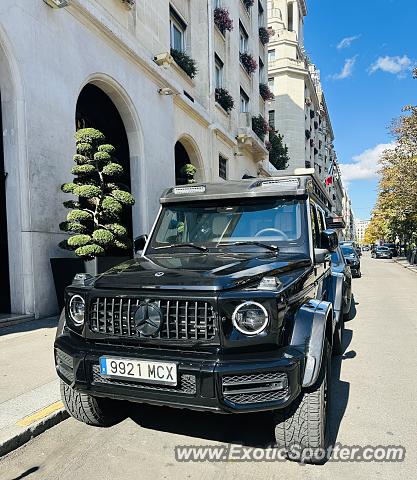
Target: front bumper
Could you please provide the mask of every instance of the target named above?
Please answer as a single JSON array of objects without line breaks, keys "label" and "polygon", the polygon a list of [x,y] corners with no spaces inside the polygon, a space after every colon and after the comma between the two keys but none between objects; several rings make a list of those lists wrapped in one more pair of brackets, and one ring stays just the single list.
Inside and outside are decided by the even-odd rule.
[{"label": "front bumper", "polygon": [[[76,389],[94,396],[134,402],[227,413],[236,412],[251,412],[284,408],[298,396],[301,390],[301,374],[304,364],[304,356],[296,350],[289,348],[254,354],[224,355],[208,353],[163,350],[154,348],[137,348],[104,344],[93,344],[71,334],[64,334],[55,340],[55,360],[57,373],[62,380]],[[175,387],[149,384],[120,380],[111,380],[100,376],[99,359],[103,355],[128,358],[135,358],[178,363],[178,383]]]}]

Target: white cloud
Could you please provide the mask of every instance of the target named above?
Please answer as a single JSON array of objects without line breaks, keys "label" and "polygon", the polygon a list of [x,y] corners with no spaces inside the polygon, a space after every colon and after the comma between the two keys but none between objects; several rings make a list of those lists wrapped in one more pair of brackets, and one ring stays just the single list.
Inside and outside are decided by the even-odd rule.
[{"label": "white cloud", "polygon": [[378,176],[378,172],[379,166],[378,162],[382,154],[385,150],[394,148],[394,143],[388,143],[386,144],[379,144],[372,148],[366,150],[358,155],[354,156],[351,163],[340,164],[343,181],[347,183],[356,180],[363,180],[375,178]]},{"label": "white cloud", "polygon": [[340,80],[345,79],[351,76],[352,76],[353,71],[357,58],[357,54],[356,56],[349,58],[345,60],[345,63],[340,73],[331,75],[330,78],[334,80]]},{"label": "white cloud", "polygon": [[412,60],[406,55],[402,56],[389,56],[379,57],[374,64],[371,65],[369,69],[369,73],[372,74],[379,70],[383,71],[388,73],[395,74],[400,77],[404,77],[407,71],[412,70]]},{"label": "white cloud", "polygon": [[338,49],[342,49],[350,47],[353,42],[361,37],[360,33],[359,35],[356,35],[348,37],[343,38],[338,44],[336,48]]}]

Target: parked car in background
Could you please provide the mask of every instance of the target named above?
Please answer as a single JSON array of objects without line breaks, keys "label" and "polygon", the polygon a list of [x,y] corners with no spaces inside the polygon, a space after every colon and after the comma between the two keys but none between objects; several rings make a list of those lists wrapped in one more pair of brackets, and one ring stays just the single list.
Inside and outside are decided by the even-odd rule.
[{"label": "parked car in background", "polygon": [[362,254],[361,251],[361,247],[354,241],[343,241],[339,243],[342,246],[349,246],[353,248],[356,252],[359,258]]},{"label": "parked car in background", "polygon": [[346,262],[340,247],[337,247],[336,250],[331,253],[331,260],[332,264],[331,267],[332,275],[337,276],[343,276],[342,291],[342,305],[341,312],[343,312],[343,319],[347,319],[349,316],[352,304],[353,299],[352,288],[352,275],[350,267]]},{"label": "parked car in background", "polygon": [[376,258],[376,259],[380,258],[384,258],[391,259],[392,257],[392,253],[390,249],[386,246],[376,246],[375,250],[371,253],[372,258]]},{"label": "parked car in background", "polygon": [[347,264],[350,268],[353,277],[361,278],[360,259],[355,248],[351,245],[342,244],[340,247],[344,258]]},{"label": "parked car in background", "polygon": [[362,247],[362,251],[369,251],[370,249],[371,248],[367,245],[366,245]]},{"label": "parked car in background", "polygon": [[389,248],[391,252],[393,258],[398,256],[398,251],[397,247],[395,243],[386,243],[382,246]]}]

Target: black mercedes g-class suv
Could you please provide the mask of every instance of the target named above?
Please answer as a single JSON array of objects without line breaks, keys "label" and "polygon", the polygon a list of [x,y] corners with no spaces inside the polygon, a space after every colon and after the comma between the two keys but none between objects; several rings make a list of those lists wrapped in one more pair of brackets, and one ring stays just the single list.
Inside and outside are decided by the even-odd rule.
[{"label": "black mercedes g-class suv", "polygon": [[293,443],[308,448],[327,446],[331,356],[342,352],[342,277],[331,273],[330,254],[338,245],[337,234],[325,228],[325,217],[331,205],[325,190],[314,176],[305,174],[213,184],[194,184],[169,188],[161,198],[161,208],[149,238],[141,237],[135,241],[136,257],[95,278],[80,273],[66,291],[65,308],[61,316],[55,343],[56,370],[61,380],[62,399],[69,413],[77,419],[90,425],[107,426],[118,420],[124,408],[119,400],[225,413],[273,411],[277,445],[289,448]]}]

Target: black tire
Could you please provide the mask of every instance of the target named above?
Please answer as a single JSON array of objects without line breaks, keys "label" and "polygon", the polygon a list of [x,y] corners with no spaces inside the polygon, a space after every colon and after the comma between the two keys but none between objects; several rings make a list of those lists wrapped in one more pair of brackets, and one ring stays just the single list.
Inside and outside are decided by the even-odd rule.
[{"label": "black tire", "polygon": [[122,420],[124,415],[121,413],[114,413],[124,410],[122,405],[117,409],[111,408],[116,404],[110,400],[94,397],[76,390],[66,384],[61,380],[60,384],[61,398],[68,413],[75,419],[88,425],[99,427],[107,427],[115,424]]},{"label": "black tire", "polygon": [[275,422],[275,435],[277,446],[286,449],[288,459],[298,461],[302,460],[307,463],[320,464],[324,463],[328,459],[320,457],[303,458],[303,449],[320,449],[323,453],[328,447],[330,442],[329,435],[329,421],[328,423],[331,383],[331,347],[326,339],[324,356],[321,371],[318,380],[314,386],[301,392],[300,396],[288,407],[276,413]]},{"label": "black tire", "polygon": [[344,322],[352,319],[354,315],[355,304],[355,300],[353,294],[351,295],[350,306],[349,311],[343,315]]},{"label": "black tire", "polygon": [[343,312],[340,312],[333,337],[333,344],[332,355],[339,355],[343,354],[344,350],[343,345],[344,329],[345,331],[344,319]]}]

